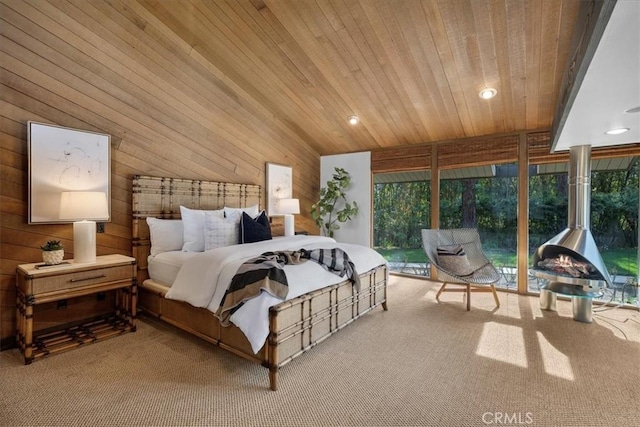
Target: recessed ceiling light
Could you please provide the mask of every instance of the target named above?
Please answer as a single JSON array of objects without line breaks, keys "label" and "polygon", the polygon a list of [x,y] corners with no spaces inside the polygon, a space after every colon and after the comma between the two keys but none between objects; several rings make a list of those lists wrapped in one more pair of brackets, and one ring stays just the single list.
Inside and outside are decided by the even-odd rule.
[{"label": "recessed ceiling light", "polygon": [[497,93],[497,90],[493,88],[485,88],[479,92],[479,96],[483,99],[490,99],[494,97]]},{"label": "recessed ceiling light", "polygon": [[359,123],[359,119],[358,116],[354,115],[352,115],[348,117],[348,120],[349,124],[354,125],[358,124]]},{"label": "recessed ceiling light", "polygon": [[630,130],[630,128],[620,128],[616,129],[612,129],[608,131],[605,132],[605,134],[610,135],[617,135],[622,134]]}]

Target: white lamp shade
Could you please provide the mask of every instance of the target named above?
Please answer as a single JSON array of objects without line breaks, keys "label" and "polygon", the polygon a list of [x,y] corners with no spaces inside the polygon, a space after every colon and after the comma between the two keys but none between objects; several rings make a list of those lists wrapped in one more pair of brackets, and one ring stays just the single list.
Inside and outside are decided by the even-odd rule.
[{"label": "white lamp shade", "polygon": [[101,220],[105,221],[109,219],[108,205],[106,193],[102,192],[74,191],[70,192],[62,192],[60,203],[60,219],[73,221],[82,220]]},{"label": "white lamp shade", "polygon": [[277,205],[277,213],[286,215],[289,214],[299,214],[300,212],[299,199],[279,199]]}]

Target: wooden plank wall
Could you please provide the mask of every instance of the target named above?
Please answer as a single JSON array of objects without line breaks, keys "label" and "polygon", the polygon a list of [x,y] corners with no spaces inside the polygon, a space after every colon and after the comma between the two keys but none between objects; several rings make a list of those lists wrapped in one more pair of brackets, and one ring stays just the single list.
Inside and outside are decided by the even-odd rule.
[{"label": "wooden plank wall", "polygon": [[106,133],[112,135],[112,221],[106,225],[106,233],[98,235],[98,254],[131,253],[131,177],[135,174],[229,181],[264,185],[266,161],[293,166],[294,196],[300,198],[302,214],[296,217],[296,228],[316,232],[308,213],[319,191],[319,155],[282,117],[278,117],[241,89],[213,63],[208,61],[139,3],[126,1],[92,2],[84,1],[0,0],[0,162],[1,168],[0,215],[0,340],[10,342],[15,330],[15,269],[18,264],[39,261],[41,257],[39,246],[51,238],[61,239],[70,258],[73,254],[71,225],[27,225],[27,161],[26,124],[29,120]]}]

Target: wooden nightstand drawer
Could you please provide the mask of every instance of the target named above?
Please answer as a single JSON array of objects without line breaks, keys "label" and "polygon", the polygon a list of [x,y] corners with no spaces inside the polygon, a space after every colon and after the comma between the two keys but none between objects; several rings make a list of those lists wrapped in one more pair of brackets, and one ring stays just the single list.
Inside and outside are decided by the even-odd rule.
[{"label": "wooden nightstand drawer", "polygon": [[[132,267],[126,266],[121,266],[69,273],[55,276],[45,277],[35,277],[31,279],[31,294],[35,295],[64,290],[69,290],[81,287],[87,287],[92,285],[125,280],[131,281],[132,275]],[[25,294],[28,293],[28,283],[24,283],[27,287]],[[26,282],[30,281],[27,278]]]}]

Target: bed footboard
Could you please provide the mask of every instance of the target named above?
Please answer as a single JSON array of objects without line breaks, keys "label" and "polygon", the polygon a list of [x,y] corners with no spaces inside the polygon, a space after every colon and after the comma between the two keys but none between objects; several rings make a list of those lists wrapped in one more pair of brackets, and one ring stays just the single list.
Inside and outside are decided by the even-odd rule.
[{"label": "bed footboard", "polygon": [[268,340],[266,366],[269,370],[270,389],[277,390],[278,369],[310,349],[380,304],[386,311],[387,291],[387,266],[380,266],[360,276],[361,282],[360,292],[355,291],[351,282],[347,281],[306,294],[270,308],[270,333]]}]

